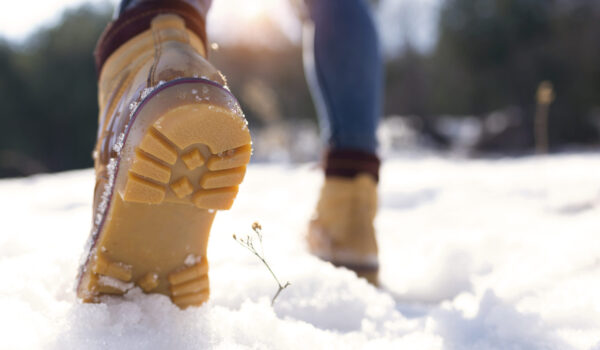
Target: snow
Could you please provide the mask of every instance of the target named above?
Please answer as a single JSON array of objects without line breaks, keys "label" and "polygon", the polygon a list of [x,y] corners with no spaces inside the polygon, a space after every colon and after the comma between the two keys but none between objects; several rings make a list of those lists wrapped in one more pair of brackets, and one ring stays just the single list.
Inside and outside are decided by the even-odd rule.
[{"label": "snow", "polygon": [[[250,166],[234,209],[217,214],[209,248],[211,300],[202,307],[180,311],[162,295],[145,295],[135,287],[123,298],[105,297],[101,304],[81,304],[76,300],[73,287],[80,255],[91,225],[91,201],[94,182],[92,169],[0,181],[0,349],[453,349],[600,349],[600,241],[598,237],[600,178],[600,155],[573,154],[547,157],[489,160],[450,159],[437,156],[398,156],[385,162],[381,183],[380,210],[376,223],[380,246],[382,288],[374,288],[348,270],[336,268],[307,254],[303,237],[322,179],[314,164],[299,165],[261,164]],[[249,235],[254,221],[262,223],[265,255],[280,280],[292,282],[271,308],[270,301],[278,287],[262,263],[232,239],[232,234]]]},{"label": "snow", "polygon": [[101,285],[107,286],[120,290],[124,292],[129,290],[133,288],[134,287],[134,283],[132,282],[126,283],[114,278],[107,276],[100,276],[97,282]]},{"label": "snow", "polygon": [[184,264],[188,266],[192,266],[200,262],[201,260],[201,256],[196,256],[193,254],[189,254],[186,258],[184,262]]}]

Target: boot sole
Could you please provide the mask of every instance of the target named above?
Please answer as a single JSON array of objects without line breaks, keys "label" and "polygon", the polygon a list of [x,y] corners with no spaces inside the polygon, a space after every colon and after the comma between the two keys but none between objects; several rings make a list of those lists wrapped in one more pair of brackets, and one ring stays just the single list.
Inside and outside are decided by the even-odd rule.
[{"label": "boot sole", "polygon": [[370,284],[376,287],[379,287],[379,267],[377,266],[362,265],[352,264],[348,264],[332,262],[333,265],[337,267],[342,267],[350,270],[356,273],[357,277],[366,279]]},{"label": "boot sole", "polygon": [[138,107],[123,138],[122,147],[116,161],[114,183],[107,206],[81,272],[78,287],[78,294],[84,301],[95,302],[102,294],[121,295],[137,285],[146,293],[159,293],[170,296],[171,300],[181,308],[201,304],[209,298],[208,260],[206,256],[209,234],[216,210],[228,210],[232,205],[244,176],[252,152],[250,135],[244,118],[235,99],[227,90],[209,81],[193,78],[170,82],[152,92]]}]

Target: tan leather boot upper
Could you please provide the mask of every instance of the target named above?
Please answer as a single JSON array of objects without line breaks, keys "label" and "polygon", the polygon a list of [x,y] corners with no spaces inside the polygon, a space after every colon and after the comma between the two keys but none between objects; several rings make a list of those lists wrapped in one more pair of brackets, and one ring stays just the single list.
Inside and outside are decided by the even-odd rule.
[{"label": "tan leather boot upper", "polygon": [[377,184],[370,175],[360,175],[352,179],[340,177],[327,177],[322,189],[315,216],[310,223],[308,235],[308,242],[310,251],[321,258],[337,265],[345,266],[354,270],[376,270],[378,266],[377,254],[378,250],[375,236],[374,221],[377,209]]}]

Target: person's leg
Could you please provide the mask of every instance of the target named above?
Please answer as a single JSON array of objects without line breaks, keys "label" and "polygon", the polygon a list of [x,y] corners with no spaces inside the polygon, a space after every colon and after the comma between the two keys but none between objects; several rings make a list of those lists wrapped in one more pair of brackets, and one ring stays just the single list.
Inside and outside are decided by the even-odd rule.
[{"label": "person's leg", "polygon": [[123,294],[137,286],[148,292],[168,295],[175,304],[183,308],[204,303],[209,295],[207,249],[209,233],[216,211],[229,209],[233,203],[251,155],[251,141],[247,123],[235,98],[225,85],[224,77],[207,59],[205,20],[210,1],[146,0],[124,3],[117,16],[107,27],[99,40],[95,53],[98,74],[99,118],[98,138],[94,152],[96,176],[92,228],[78,280],[77,295],[86,302],[98,301],[103,294]]},{"label": "person's leg", "polygon": [[305,31],[304,56],[306,73],[318,112],[322,133],[331,157],[344,159],[353,156],[373,164],[365,170],[360,169],[343,171],[339,169],[327,169],[335,175],[348,176],[355,176],[357,172],[367,172],[377,176],[373,167],[377,165],[374,157],[377,149],[376,131],[381,112],[382,98],[382,62],[376,28],[368,5],[365,0],[305,0],[314,26]]},{"label": "person's leg", "polygon": [[368,5],[365,0],[306,0],[312,22],[305,27],[304,56],[306,74],[318,113],[322,135],[326,140],[327,150],[324,162],[325,180],[315,214],[310,223],[308,234],[308,245],[312,253],[334,264],[351,269],[374,284],[378,283],[378,252],[373,223],[377,208],[377,185],[380,163],[376,153],[377,144],[376,131],[381,111],[382,77],[382,65],[376,30]]}]

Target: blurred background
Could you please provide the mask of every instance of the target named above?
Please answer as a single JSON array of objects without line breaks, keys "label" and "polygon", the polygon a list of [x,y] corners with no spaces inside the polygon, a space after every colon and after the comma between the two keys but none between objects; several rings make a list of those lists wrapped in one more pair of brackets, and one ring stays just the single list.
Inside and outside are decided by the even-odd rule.
[{"label": "blurred background", "polygon": [[[594,150],[599,144],[600,117],[600,0],[380,0],[371,1],[378,24],[385,57],[386,85],[384,117],[379,134],[383,156],[398,153],[446,152],[471,157],[521,156],[537,153]],[[0,177],[12,177],[93,166],[91,155],[97,128],[96,76],[92,54],[97,38],[112,15],[117,1],[50,0],[36,3],[2,0],[0,15]],[[303,73],[301,50],[301,21],[287,0],[215,0],[208,21],[209,39],[215,43],[209,57],[228,77],[230,87],[239,99],[251,124],[255,142],[255,161],[305,162],[318,159],[321,151],[315,113]]]}]

